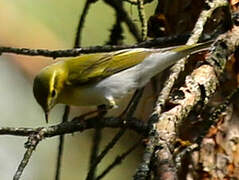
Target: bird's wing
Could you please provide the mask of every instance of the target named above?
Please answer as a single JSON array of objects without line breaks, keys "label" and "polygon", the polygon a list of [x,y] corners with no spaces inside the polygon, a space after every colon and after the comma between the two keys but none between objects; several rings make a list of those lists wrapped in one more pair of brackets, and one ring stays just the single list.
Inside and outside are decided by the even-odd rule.
[{"label": "bird's wing", "polygon": [[73,85],[77,85],[98,81],[106,77],[121,71],[127,69],[140,63],[141,62],[148,56],[152,53],[152,51],[140,48],[140,49],[127,50],[122,50],[109,53],[102,53],[83,55],[76,58],[70,59],[69,59],[65,61],[67,65],[69,70],[68,75],[68,83]]}]

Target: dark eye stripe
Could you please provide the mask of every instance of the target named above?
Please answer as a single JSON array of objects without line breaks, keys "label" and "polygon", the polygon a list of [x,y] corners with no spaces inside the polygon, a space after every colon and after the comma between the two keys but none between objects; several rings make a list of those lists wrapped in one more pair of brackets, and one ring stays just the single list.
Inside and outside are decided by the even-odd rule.
[{"label": "dark eye stripe", "polygon": [[51,94],[52,97],[55,97],[56,93],[56,91],[54,89]]}]

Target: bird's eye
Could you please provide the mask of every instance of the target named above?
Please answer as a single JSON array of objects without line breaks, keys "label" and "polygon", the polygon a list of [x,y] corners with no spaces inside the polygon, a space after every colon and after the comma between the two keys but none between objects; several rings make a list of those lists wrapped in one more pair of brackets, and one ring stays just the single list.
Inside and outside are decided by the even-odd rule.
[{"label": "bird's eye", "polygon": [[56,90],[53,90],[51,94],[52,97],[55,97],[56,95]]}]

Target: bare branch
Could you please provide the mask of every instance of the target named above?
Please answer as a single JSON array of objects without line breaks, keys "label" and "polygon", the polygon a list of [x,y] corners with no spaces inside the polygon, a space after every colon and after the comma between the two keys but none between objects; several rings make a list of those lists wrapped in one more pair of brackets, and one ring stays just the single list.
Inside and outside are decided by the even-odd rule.
[{"label": "bare branch", "polygon": [[[109,39],[107,43],[105,44],[110,45],[121,45],[123,42],[124,37],[123,34],[123,25],[122,27],[124,17],[119,12],[119,11],[114,12],[116,13],[115,18],[115,22],[111,30],[110,38]],[[121,2],[119,2],[119,6],[122,6],[123,8],[123,3]]]},{"label": "bare branch", "polygon": [[145,41],[141,43],[132,45],[116,45],[96,46],[80,48],[61,50],[57,50],[37,49],[20,48],[6,47],[0,47],[0,54],[7,53],[18,54],[18,55],[39,56],[43,56],[53,58],[53,59],[61,57],[73,57],[78,56],[83,53],[87,53],[106,52],[114,51],[118,50],[132,48],[147,47],[160,46],[164,47],[166,46],[170,46],[174,45],[181,44],[186,41],[186,39],[190,36],[188,35],[174,35],[176,36],[163,37],[152,40]]},{"label": "bare branch", "polygon": [[92,176],[92,174],[94,171],[94,170],[96,167],[101,161],[105,156],[114,146],[123,135],[124,134],[126,129],[124,128],[122,129],[120,129],[120,130],[114,137],[110,142],[100,154],[98,157],[96,157],[91,165],[89,172],[88,172],[86,180],[90,180]]},{"label": "bare branch", "polygon": [[103,171],[100,175],[96,177],[96,180],[100,180],[101,179],[107,174],[116,166],[120,164],[132,151],[136,149],[141,142],[142,141],[138,142],[128,149],[127,151],[116,157],[114,161]]},{"label": "bare branch", "polygon": [[[96,116],[98,117],[89,118],[88,120],[84,120],[76,118],[69,122],[63,122],[60,124],[48,127],[36,128],[35,129],[31,128],[8,128],[10,127],[4,128],[0,128],[0,134],[11,135],[25,136],[29,136],[28,141],[26,144],[27,151],[25,152],[24,157],[19,166],[14,176],[14,180],[18,180],[19,179],[31,156],[37,145],[43,138],[56,136],[74,132],[81,131],[92,128],[107,127],[113,127],[117,128],[120,127],[124,127],[127,125],[127,128],[132,127],[130,128],[136,127],[140,133],[147,131],[147,127],[142,122],[132,118],[131,120],[128,119],[128,124],[123,124],[121,118],[109,118],[97,119],[100,117]],[[100,161],[108,151],[111,148],[107,148],[98,159]],[[59,171],[60,167],[61,166],[58,166],[57,171]],[[59,178],[59,174],[57,172],[56,177],[58,176]],[[113,147],[112,146],[113,142],[109,146]],[[118,141],[113,141],[116,142]]]},{"label": "bare branch", "polygon": [[137,4],[139,17],[141,24],[141,31],[142,41],[146,40],[147,38],[147,24],[146,17],[144,9],[144,4],[143,0],[137,0],[138,2]]},{"label": "bare branch", "polygon": [[100,142],[102,137],[102,129],[100,128],[96,128],[94,134],[93,138],[92,142],[93,140],[93,145],[91,149],[90,161],[89,172],[88,172],[86,180],[93,180],[95,179],[97,167],[98,163],[94,163],[96,162],[99,149]]},{"label": "bare branch", "polygon": [[[0,127],[0,135],[5,135],[24,136],[28,136],[32,134],[32,133],[36,133],[44,129],[44,137],[51,137],[60,135],[65,134],[70,134],[76,132],[81,132],[85,130],[94,128],[99,127],[106,128],[104,127],[119,128],[126,126],[122,123],[122,119],[117,117],[108,117],[100,119],[96,116],[85,120],[75,118],[71,121],[70,121],[47,127],[31,128],[24,128]],[[147,131],[147,125],[143,122],[142,121],[135,118],[130,118],[132,119],[128,119],[124,122],[126,122],[127,128],[134,130],[139,133],[144,135]]]},{"label": "bare branch", "polygon": [[81,44],[81,37],[83,26],[85,22],[85,19],[91,4],[92,3],[96,2],[98,0],[86,0],[86,2],[81,16],[79,22],[77,29],[76,35],[75,37],[74,46],[75,48],[79,48]]},{"label": "bare branch", "polygon": [[[60,178],[60,173],[62,157],[63,152],[64,140],[64,135],[60,135],[59,140],[58,152],[57,157],[57,163],[56,167],[55,180],[59,180]],[[67,105],[66,104],[64,111],[64,113],[62,119],[62,123],[67,122],[69,115],[70,111],[70,107]]]},{"label": "bare branch", "polygon": [[29,135],[28,140],[25,144],[25,146],[27,149],[21,162],[19,165],[17,170],[13,178],[13,180],[19,180],[23,172],[23,171],[28,163],[31,157],[33,152],[37,146],[40,141],[44,138],[43,133],[44,135],[44,129],[42,129],[37,133]]},{"label": "bare branch", "polygon": [[129,16],[127,12],[123,7],[122,9],[121,2],[117,0],[104,0],[104,2],[108,4],[114,8],[116,12],[122,16],[124,21],[128,27],[130,32],[139,43],[141,41],[141,37],[139,33],[139,31],[137,27],[133,22]]},{"label": "bare branch", "polygon": [[[134,5],[138,5],[138,1],[136,0],[121,0],[127,2]],[[145,4],[150,3],[154,0],[144,0],[143,3]]]}]

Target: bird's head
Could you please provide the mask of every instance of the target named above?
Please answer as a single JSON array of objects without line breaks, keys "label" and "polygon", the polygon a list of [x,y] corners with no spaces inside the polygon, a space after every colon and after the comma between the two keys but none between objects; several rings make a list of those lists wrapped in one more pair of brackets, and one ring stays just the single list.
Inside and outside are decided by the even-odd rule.
[{"label": "bird's head", "polygon": [[46,122],[48,122],[48,115],[50,111],[58,102],[58,98],[61,91],[64,85],[65,75],[64,69],[60,66],[54,64],[49,66],[45,68],[35,77],[33,85],[33,90],[34,96],[36,100],[42,108],[43,109],[45,114]]}]

